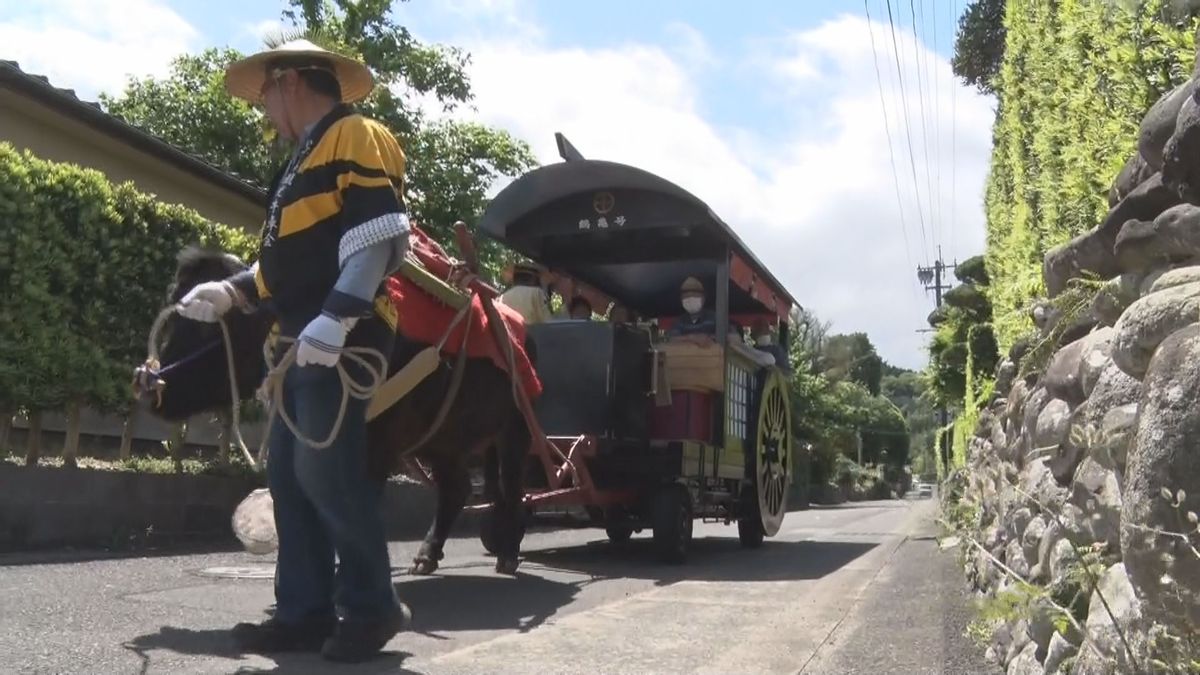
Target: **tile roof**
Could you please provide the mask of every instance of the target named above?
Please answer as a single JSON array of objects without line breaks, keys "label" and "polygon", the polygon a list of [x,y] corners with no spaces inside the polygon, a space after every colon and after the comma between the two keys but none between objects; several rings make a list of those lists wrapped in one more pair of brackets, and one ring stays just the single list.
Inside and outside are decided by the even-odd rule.
[{"label": "tile roof", "polygon": [[73,90],[54,87],[46,77],[25,72],[19,66],[17,62],[0,59],[0,85],[20,91],[58,111],[174,165],[181,169],[260,204],[265,203],[266,191],[254,182],[223,170],[210,163],[104,111],[98,103],[85,101],[79,98]]}]

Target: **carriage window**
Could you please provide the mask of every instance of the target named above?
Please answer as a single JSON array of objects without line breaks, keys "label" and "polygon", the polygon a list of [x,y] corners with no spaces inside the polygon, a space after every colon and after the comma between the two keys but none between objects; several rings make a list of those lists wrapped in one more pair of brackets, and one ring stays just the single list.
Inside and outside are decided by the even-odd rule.
[{"label": "carriage window", "polygon": [[727,427],[730,435],[743,440],[747,440],[747,426],[749,410],[750,393],[749,389],[750,377],[750,372],[731,362],[728,365],[728,380]]}]

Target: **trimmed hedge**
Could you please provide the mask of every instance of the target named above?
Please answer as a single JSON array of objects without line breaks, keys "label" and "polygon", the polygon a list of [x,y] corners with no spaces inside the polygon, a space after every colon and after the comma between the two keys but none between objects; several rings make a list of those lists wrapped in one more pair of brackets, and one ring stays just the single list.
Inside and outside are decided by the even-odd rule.
[{"label": "trimmed hedge", "polygon": [[165,302],[180,249],[191,243],[220,248],[248,259],[257,249],[257,238],[247,232],[208,221],[187,207],[157,202],[154,197],[137,191],[131,183],[113,184],[97,171],[69,164],[44,161],[0,142],[0,288],[5,289],[0,299],[0,411],[24,410],[31,413],[85,405],[107,412],[125,411],[131,403],[129,385],[132,369],[143,357],[150,324]]},{"label": "trimmed hedge", "polygon": [[1139,122],[1159,97],[1191,76],[1196,20],[1174,16],[1171,0],[1150,0],[1133,4],[1135,11],[1124,8],[1128,3],[1075,0],[1025,0],[1007,2],[1005,55],[996,87],[1000,105],[993,132],[993,152],[986,192],[989,288],[999,343],[1005,350],[1033,327],[1026,312],[1032,299],[1044,293],[1041,271],[1044,252],[1096,226],[1108,212],[1106,197],[1110,184],[1136,149]]}]

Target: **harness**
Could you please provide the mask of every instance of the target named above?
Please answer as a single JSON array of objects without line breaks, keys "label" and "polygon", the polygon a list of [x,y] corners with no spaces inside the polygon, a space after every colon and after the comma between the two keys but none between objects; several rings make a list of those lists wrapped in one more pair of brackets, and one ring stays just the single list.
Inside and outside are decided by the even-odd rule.
[{"label": "harness", "polygon": [[[267,448],[274,419],[277,414],[296,439],[317,450],[328,448],[338,437],[350,399],[371,401],[367,413],[367,422],[393,405],[434,371],[442,361],[440,354],[451,333],[468,314],[471,304],[469,300],[464,303],[446,329],[438,343],[421,351],[393,376],[385,381],[390,359],[378,350],[366,347],[346,347],[336,366],[343,392],[337,415],[327,437],[319,441],[303,434],[282,404],[282,387],[287,370],[295,364],[297,347],[295,338],[279,336],[274,339],[289,346],[283,356],[268,372],[255,396],[269,405],[266,430],[255,459],[249,451],[240,433],[240,394],[237,388],[237,374],[230,331],[224,317],[218,319],[225,349],[227,374],[230,383],[232,424],[234,441],[251,467],[259,471],[267,459]],[[191,354],[165,367],[161,367],[159,345],[161,331],[170,317],[178,311],[179,305],[173,304],[160,311],[152,325],[147,346],[148,357],[135,374],[135,383],[156,391],[156,407],[160,406],[165,383],[161,378],[172,370],[209,354],[217,345],[217,340],[207,344]],[[469,321],[463,332],[462,343],[451,370],[451,380],[445,396],[430,425],[419,440],[399,455],[402,460],[422,448],[441,428],[459,392],[464,375],[470,326]],[[366,382],[358,382],[348,373],[344,363],[345,358],[367,371]],[[269,339],[263,344],[263,356],[267,364],[273,363],[273,342]],[[415,266],[409,261],[403,266],[411,279],[418,276],[411,271]],[[376,395],[382,388],[385,395],[376,401]]]}]

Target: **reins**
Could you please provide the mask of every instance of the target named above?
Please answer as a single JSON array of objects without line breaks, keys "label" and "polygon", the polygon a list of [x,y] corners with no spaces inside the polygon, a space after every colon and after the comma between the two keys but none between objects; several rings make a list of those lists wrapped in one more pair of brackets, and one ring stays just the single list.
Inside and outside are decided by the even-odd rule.
[{"label": "reins", "polygon": [[[260,470],[260,465],[251,454],[245,444],[240,431],[240,396],[237,388],[236,369],[231,338],[228,327],[223,317],[217,319],[222,332],[231,392],[231,423],[233,438],[244,457],[253,469]],[[160,333],[169,317],[177,312],[181,305],[175,304],[163,309],[157,316],[150,330],[147,348],[148,357],[144,365],[151,373],[158,374],[160,365],[158,342]],[[159,405],[161,405],[161,388],[157,392]],[[202,351],[206,351],[211,347],[205,347]],[[260,447],[260,458],[263,453]]]},{"label": "reins", "polygon": [[[378,350],[366,347],[346,347],[335,367],[342,387],[342,395],[338,412],[327,437],[319,441],[305,435],[283,405],[283,383],[287,370],[296,363],[297,339],[279,336],[276,342],[289,345],[282,358],[269,370],[257,392],[256,397],[268,404],[268,416],[257,460],[249,451],[240,432],[240,394],[237,387],[236,366],[230,332],[224,317],[219,317],[217,322],[221,329],[231,396],[231,422],[233,439],[252,469],[260,470],[265,459],[273,421],[277,414],[297,440],[317,450],[328,448],[336,439],[343,423],[350,399],[370,400],[386,378],[390,359]],[[401,458],[410,455],[425,445],[442,426],[461,386],[465,366],[470,325],[468,321],[463,331],[462,343],[452,369],[452,376],[447,393],[430,426],[416,443],[401,453]],[[208,344],[198,352],[160,370],[159,338],[167,320],[180,309],[180,305],[174,304],[161,310],[151,327],[147,348],[148,356],[143,367],[156,377],[211,350],[214,345]],[[467,314],[470,307],[469,301],[455,316],[436,346],[439,353],[451,333]],[[351,376],[344,365],[347,360],[362,367],[367,373],[366,381],[361,383]],[[267,364],[273,363],[273,349],[269,339],[263,346],[263,356]],[[161,388],[156,388],[158,402],[161,406]]]},{"label": "reins", "polygon": [[[273,421],[277,414],[297,439],[315,449],[324,449],[333,444],[343,423],[350,398],[368,401],[386,376],[388,359],[380,350],[364,347],[350,347],[345,349],[336,367],[343,393],[336,418],[327,437],[320,441],[310,438],[302,432],[281,403],[283,380],[287,370],[295,363],[297,347],[293,338],[278,337],[279,342],[290,345],[280,362],[271,368],[259,390],[260,400],[264,394],[269,401],[268,417],[257,461],[247,448],[240,431],[240,395],[237,385],[237,373],[232,341],[227,322],[221,316],[217,321],[222,333],[231,398],[231,423],[233,439],[249,465],[256,470],[261,470]],[[162,309],[153,323],[148,341],[148,357],[144,367],[157,374],[160,363],[158,344],[161,332],[167,321],[180,307],[176,304]],[[345,359],[357,364],[367,372],[366,383],[359,383],[348,373],[344,363]],[[372,361],[379,366],[374,369]]]}]

